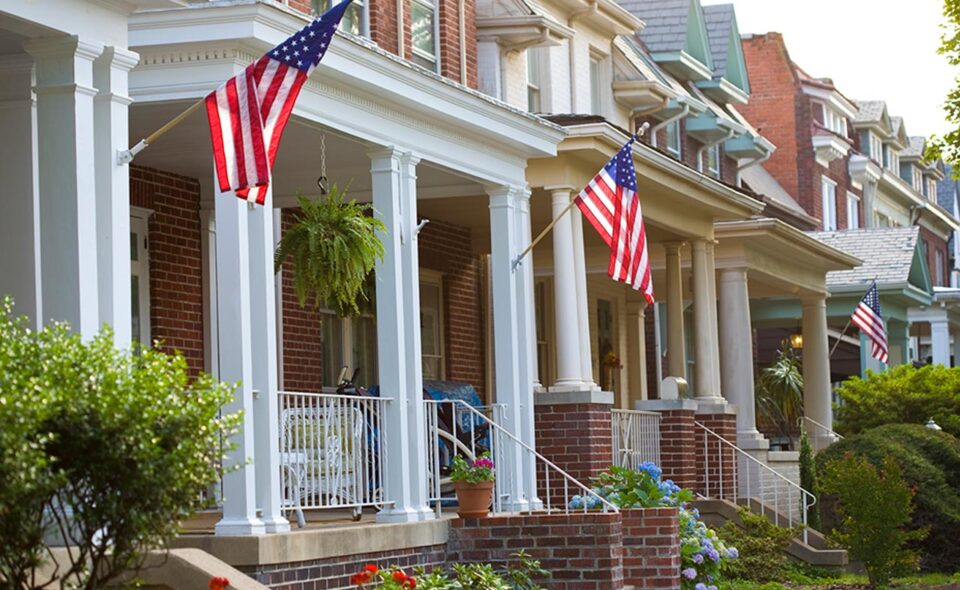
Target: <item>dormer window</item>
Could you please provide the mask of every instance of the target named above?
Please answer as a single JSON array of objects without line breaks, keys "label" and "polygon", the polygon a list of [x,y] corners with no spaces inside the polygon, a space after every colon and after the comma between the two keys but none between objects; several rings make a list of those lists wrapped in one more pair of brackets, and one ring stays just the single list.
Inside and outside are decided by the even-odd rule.
[{"label": "dormer window", "polygon": [[925,196],[931,200],[935,200],[937,192],[937,187],[936,180],[932,178],[928,178],[926,182],[926,187]]},{"label": "dormer window", "polygon": [[843,137],[847,137],[847,126],[845,117],[825,104],[821,104],[823,123],[826,128],[835,133]]},{"label": "dormer window", "polygon": [[709,176],[719,179],[721,175],[720,166],[720,145],[717,144],[704,151],[704,172]]},{"label": "dormer window", "polygon": [[869,156],[879,164],[883,164],[883,143],[879,137],[873,133],[869,133]]},{"label": "dormer window", "polygon": [[528,111],[532,113],[540,113],[544,112],[542,98],[544,82],[544,64],[543,53],[546,49],[537,47],[527,49],[526,53],[527,65],[527,87]]},{"label": "dormer window", "polygon": [[916,166],[911,166],[911,173],[912,185],[915,191],[922,194],[924,190],[923,182],[923,178],[921,170]]},{"label": "dormer window", "polygon": [[665,130],[667,139],[666,144],[666,151],[680,160],[682,153],[681,133],[680,122],[676,120],[666,126]]},{"label": "dormer window", "polygon": [[899,174],[900,167],[899,162],[899,152],[888,144],[884,145],[884,167],[888,170],[897,174]]}]

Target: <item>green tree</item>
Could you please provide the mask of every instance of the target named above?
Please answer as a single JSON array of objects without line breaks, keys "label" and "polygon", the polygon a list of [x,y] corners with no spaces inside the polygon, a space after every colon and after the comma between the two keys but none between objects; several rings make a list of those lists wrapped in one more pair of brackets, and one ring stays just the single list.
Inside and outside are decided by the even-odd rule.
[{"label": "green tree", "polygon": [[[950,130],[941,136],[932,136],[927,144],[925,157],[929,160],[942,160],[951,164],[956,168],[960,167],[960,86],[956,86],[948,94],[943,106],[946,120],[950,126]],[[943,12],[945,20],[939,53],[944,56],[952,66],[960,66],[960,0],[943,0]]]},{"label": "green tree", "polygon": [[[800,483],[801,487],[812,494],[817,502],[808,508],[807,517],[807,523],[810,528],[820,531],[821,525],[819,497],[820,499],[820,485],[816,468],[815,455],[805,431],[801,434],[799,461],[800,475]],[[805,496],[800,502],[809,501]]]}]

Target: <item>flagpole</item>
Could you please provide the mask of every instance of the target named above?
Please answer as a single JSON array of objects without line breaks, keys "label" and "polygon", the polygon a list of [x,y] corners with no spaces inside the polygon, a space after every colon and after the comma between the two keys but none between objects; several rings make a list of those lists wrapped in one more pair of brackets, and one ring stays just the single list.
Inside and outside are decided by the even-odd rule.
[{"label": "flagpole", "polygon": [[204,103],[204,99],[201,99],[158,129],[153,133],[129,149],[118,153],[118,164],[126,164],[131,162],[138,153],[153,143],[160,137],[182,122],[201,107]]},{"label": "flagpole", "polygon": [[[576,199],[573,199],[536,237],[513,262],[514,269],[518,266],[524,258],[556,225],[576,204]],[[641,138],[645,133],[649,127],[649,123],[645,122],[633,137],[634,140]]]},{"label": "flagpole", "polygon": [[[848,318],[847,322],[834,345],[830,351],[828,358],[832,358],[833,354],[838,347],[847,330],[852,322],[852,315]],[[871,285],[868,290],[872,288],[875,283],[876,285],[877,277],[875,277],[871,283]]]}]

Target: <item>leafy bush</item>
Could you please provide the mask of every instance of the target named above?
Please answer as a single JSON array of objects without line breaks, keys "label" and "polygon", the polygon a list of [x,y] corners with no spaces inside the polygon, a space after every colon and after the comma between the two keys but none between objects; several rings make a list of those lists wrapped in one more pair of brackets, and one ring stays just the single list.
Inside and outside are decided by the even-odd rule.
[{"label": "leafy bush", "polygon": [[[921,568],[927,571],[953,571],[960,562],[960,545],[956,541],[960,536],[960,440],[944,432],[936,432],[919,425],[885,425],[845,439],[817,453],[818,470],[822,473],[826,463],[842,458],[847,453],[866,458],[875,466],[881,466],[884,456],[894,456],[902,468],[904,480],[917,491],[914,498],[915,507],[910,526],[913,530],[928,529],[930,534],[924,539],[911,544],[921,552]],[[824,498],[822,515],[825,525],[831,519],[829,498]]]},{"label": "leafy bush", "polygon": [[838,407],[835,428],[843,435],[855,434],[881,425],[902,423],[923,424],[932,417],[946,432],[960,437],[960,368],[947,368],[940,365],[930,365],[915,369],[912,365],[900,365],[879,373],[869,372],[866,380],[855,376],[845,382],[836,390],[843,403]]},{"label": "leafy bush", "polygon": [[739,508],[739,515],[742,527],[731,521],[726,522],[719,532],[721,538],[726,542],[738,548],[740,558],[729,563],[728,572],[731,577],[759,582],[768,582],[783,581],[790,572],[791,564],[784,551],[791,541],[799,532],[799,528],[785,528],[777,526],[764,516],[752,514],[748,508]]},{"label": "leafy bush", "polygon": [[428,573],[417,567],[414,576],[397,567],[382,570],[371,564],[367,565],[359,572],[350,577],[350,583],[360,589],[377,590],[406,590],[415,588],[419,590],[544,590],[532,579],[548,577],[550,573],[541,567],[540,562],[531,558],[522,550],[512,556],[517,558],[517,563],[511,563],[506,569],[498,571],[490,564],[468,564],[456,563],[451,566],[452,572],[439,568]]},{"label": "leafy bush", "polygon": [[902,469],[892,457],[884,457],[880,471],[865,458],[848,454],[844,458],[827,463],[825,468],[824,491],[837,497],[837,512],[841,519],[839,527],[831,532],[831,537],[848,550],[852,559],[863,561],[871,587],[886,585],[894,575],[916,567],[917,555],[906,547],[908,541],[919,538],[922,531],[906,531],[912,510],[912,492],[902,478]]},{"label": "leafy bush", "polygon": [[190,384],[185,359],[148,349],[135,356],[114,349],[111,334],[102,333],[86,344],[64,325],[55,325],[33,333],[24,321],[12,319],[9,300],[0,312],[0,539],[0,578],[14,588],[35,588],[44,584],[32,577],[34,568],[49,557],[44,538],[64,539],[71,547],[68,562],[59,561],[58,581],[82,588],[99,588],[125,571],[139,567],[148,550],[165,546],[178,531],[179,523],[191,513],[204,489],[217,480],[222,437],[236,427],[237,417],[219,417],[220,408],[230,399],[232,388],[203,375]]},{"label": "leafy bush", "polygon": [[[799,460],[800,478],[801,487],[812,494],[816,501],[812,506],[808,507],[807,518],[807,525],[811,528],[818,531],[821,529],[820,506],[819,500],[820,496],[820,487],[818,475],[816,469],[815,455],[805,431],[801,434]],[[802,501],[807,502],[806,497]]]}]

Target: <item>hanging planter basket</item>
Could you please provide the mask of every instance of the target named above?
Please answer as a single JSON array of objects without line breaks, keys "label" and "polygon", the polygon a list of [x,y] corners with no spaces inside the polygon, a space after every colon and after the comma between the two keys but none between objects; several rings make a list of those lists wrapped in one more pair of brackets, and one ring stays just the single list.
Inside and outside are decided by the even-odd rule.
[{"label": "hanging planter basket", "polygon": [[294,288],[301,306],[306,306],[308,302],[330,308],[343,317],[360,313],[369,305],[372,288],[373,270],[376,263],[384,257],[384,247],[376,232],[385,232],[385,225],[372,216],[372,205],[345,200],[346,191],[332,185],[326,195],[313,199],[302,196],[298,198],[300,210],[292,226],[284,232],[275,254],[275,269],[278,273],[286,261],[291,261]]}]

